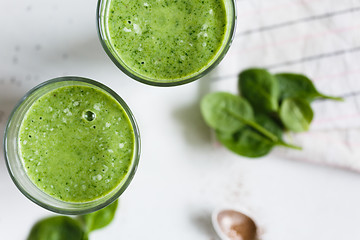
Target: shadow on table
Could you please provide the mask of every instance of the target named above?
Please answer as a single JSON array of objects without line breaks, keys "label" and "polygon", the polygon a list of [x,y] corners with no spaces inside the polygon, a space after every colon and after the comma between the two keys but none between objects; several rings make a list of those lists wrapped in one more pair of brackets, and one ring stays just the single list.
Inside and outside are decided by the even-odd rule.
[{"label": "shadow on table", "polygon": [[[44,63],[63,63],[62,67],[67,67],[71,68],[75,67],[79,70],[92,71],[97,69],[101,69],[105,66],[111,65],[109,66],[113,67],[110,58],[106,54],[101,45],[96,35],[92,35],[81,39],[74,39],[71,45],[64,43],[63,45],[53,46],[53,48],[41,57],[44,57],[38,61],[44,61]],[[56,66],[59,67],[59,65]]]},{"label": "shadow on table", "polygon": [[210,212],[204,211],[199,212],[192,216],[191,220],[194,226],[197,229],[204,235],[208,237],[209,237],[210,240],[217,240],[219,239],[212,225],[211,214]]},{"label": "shadow on table", "polygon": [[[4,133],[7,121],[10,114],[13,108],[19,100],[20,96],[17,95],[19,94],[12,94],[12,96],[10,96],[6,93],[6,89],[4,85],[0,85],[0,137],[0,173],[1,177],[6,175],[6,170],[4,155],[3,145]],[[4,182],[2,178],[0,182]]]},{"label": "shadow on table", "polygon": [[19,88],[19,87],[16,82],[15,82],[11,80],[3,79],[0,83],[0,149],[1,147],[0,155],[0,159],[3,155],[2,151],[3,145],[3,140],[5,127],[11,112],[22,96],[23,94]]},{"label": "shadow on table", "polygon": [[211,78],[207,76],[197,80],[198,87],[197,91],[197,95],[194,101],[177,109],[173,113],[175,118],[181,125],[183,129],[184,137],[188,144],[198,147],[212,144],[211,143],[211,131],[205,123],[202,117],[200,110],[200,102],[203,96],[210,92],[211,88]]}]

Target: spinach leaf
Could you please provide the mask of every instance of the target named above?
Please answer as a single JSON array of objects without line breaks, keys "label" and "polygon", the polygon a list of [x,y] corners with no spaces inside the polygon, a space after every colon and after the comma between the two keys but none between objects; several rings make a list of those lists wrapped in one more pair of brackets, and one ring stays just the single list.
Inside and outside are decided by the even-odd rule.
[{"label": "spinach leaf", "polygon": [[264,128],[272,133],[278,137],[278,139],[281,139],[282,137],[283,131],[282,127],[273,120],[269,115],[262,113],[255,113],[254,118],[256,122]]},{"label": "spinach leaf", "polygon": [[311,108],[309,103],[305,100],[298,98],[287,98],[282,102],[280,110],[280,117],[283,123],[287,129],[294,132],[298,132],[307,131],[313,118],[313,112]]},{"label": "spinach leaf", "polygon": [[47,218],[36,223],[31,230],[27,240],[81,240],[88,239],[82,228],[80,222],[72,218],[65,216],[57,216],[53,217]]},{"label": "spinach leaf", "polygon": [[270,132],[277,136],[278,140],[274,143],[277,145],[280,145],[284,147],[292,148],[297,150],[301,150],[303,148],[284,142],[283,137],[283,128],[277,123],[268,115],[260,113],[256,113],[255,116],[255,121],[261,126]]},{"label": "spinach leaf", "polygon": [[265,69],[261,69],[253,68],[244,71],[240,73],[238,83],[240,94],[250,102],[250,103],[256,110],[264,112],[273,112],[277,111],[279,107],[278,102],[279,89],[277,84],[276,78]]},{"label": "spinach leaf", "polygon": [[223,92],[217,92],[208,94],[202,99],[201,104],[201,111],[204,119],[207,124],[214,129],[219,130],[223,132],[227,132],[232,133],[244,127],[245,127],[245,123],[234,116],[234,114],[241,117],[242,119],[251,120],[253,119],[253,111],[251,105],[244,99],[238,96],[229,93]]},{"label": "spinach leaf", "polygon": [[203,99],[201,103],[201,108],[203,116],[208,125],[216,130],[229,133],[233,133],[245,127],[245,126],[249,126],[255,129],[262,134],[268,138],[273,141],[278,141],[278,138],[276,136],[259,125],[253,120],[254,118],[253,111],[251,105],[243,98],[239,96],[228,93],[222,92],[217,92],[206,95]]},{"label": "spinach leaf", "polygon": [[339,97],[328,96],[318,92],[313,83],[310,79],[305,76],[300,74],[286,73],[275,74],[277,80],[280,92],[279,100],[282,101],[287,98],[300,98],[305,100],[311,103],[314,99],[318,98],[333,99],[331,100],[343,101],[343,99]]},{"label": "spinach leaf", "polygon": [[[256,128],[249,126],[241,129],[234,133],[229,133],[218,131],[216,131],[216,136],[220,143],[221,143],[227,148],[236,154],[251,158],[256,158],[261,157],[269,153],[275,145],[281,145],[281,146],[295,149],[300,150],[301,148],[284,142],[282,139],[282,128],[277,125],[271,118],[266,115],[262,114],[257,114],[255,118],[257,122],[261,127],[260,128],[261,132]],[[265,131],[268,131],[274,134],[277,138],[276,140],[272,139],[262,133]],[[261,130],[262,128],[265,130]]]},{"label": "spinach leaf", "polygon": [[85,224],[86,233],[90,233],[90,232],[104,227],[110,224],[110,223],[113,219],[115,215],[118,204],[118,200],[115,201],[115,202],[104,208],[95,212],[80,216],[80,220],[84,222]]},{"label": "spinach leaf", "polygon": [[36,223],[31,230],[27,240],[88,240],[88,236],[90,232],[104,227],[108,225],[113,220],[118,204],[118,199],[115,202],[104,208],[98,211],[84,215],[82,215],[77,218],[73,218],[65,216],[58,216],[46,218]]},{"label": "spinach leaf", "polygon": [[269,153],[274,146],[281,146],[300,150],[302,148],[286,143],[283,139],[283,134],[284,130],[288,130],[296,132],[307,131],[314,115],[310,105],[313,100],[317,98],[324,98],[342,101],[342,98],[325,95],[319,92],[315,87],[310,79],[303,75],[288,73],[282,73],[274,75],[270,74],[266,69],[252,68],[243,71],[239,74],[238,85],[241,97],[236,96],[229,93],[221,92],[209,94],[204,97],[201,103],[201,111],[206,123],[216,130],[216,135],[219,141],[226,147],[237,154],[248,157],[260,157]]},{"label": "spinach leaf", "polygon": [[246,157],[253,158],[261,157],[269,153],[275,145],[275,143],[261,134],[255,131],[251,127],[247,127],[240,130],[233,134],[216,131],[216,136],[220,143],[221,143],[227,148],[231,151],[235,153]]}]

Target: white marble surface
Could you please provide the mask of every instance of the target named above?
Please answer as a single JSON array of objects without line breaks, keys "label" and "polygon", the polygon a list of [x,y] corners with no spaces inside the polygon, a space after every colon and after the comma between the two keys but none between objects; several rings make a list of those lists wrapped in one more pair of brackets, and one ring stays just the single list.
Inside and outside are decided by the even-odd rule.
[{"label": "white marble surface", "polygon": [[[0,120],[1,144],[6,120],[17,101],[31,88],[44,81],[58,76],[75,75],[87,77],[102,82],[117,92],[129,105],[138,121],[142,139],[142,154],[138,171],[131,185],[121,197],[120,206],[114,221],[108,228],[92,233],[90,240],[110,239],[203,240],[217,239],[210,223],[210,214],[213,209],[224,205],[247,209],[261,228],[263,240],[317,240],[360,239],[359,225],[360,219],[360,176],[352,172],[270,156],[257,160],[250,160],[239,157],[218,146],[214,146],[210,131],[201,119],[198,103],[202,96],[214,88],[213,80],[218,76],[230,74],[230,81],[234,80],[233,72],[221,72],[235,61],[247,61],[236,54],[239,45],[246,41],[235,39],[231,50],[220,66],[208,76],[198,81],[183,86],[168,88],[151,87],[134,81],[121,73],[105,54],[98,40],[95,22],[96,0],[61,1],[29,0],[6,1],[0,0]],[[32,225],[39,219],[53,214],[32,203],[20,193],[12,182],[7,172],[1,147],[0,152],[0,239],[17,240],[25,239]],[[295,19],[304,17],[306,12],[292,10],[292,4],[306,3],[315,9],[342,9],[340,1],[320,0],[313,1],[275,0],[271,4],[288,4],[289,14],[293,14]],[[279,17],[283,11],[275,11],[268,1],[238,0],[238,6],[269,9],[267,22],[272,23],[272,12]],[[248,25],[242,21],[238,26],[243,30],[248,29],[255,21],[249,17]],[[360,5],[360,1],[343,1],[344,4]],[[337,39],[341,39],[342,32],[338,32]],[[261,58],[262,63],[269,65],[265,60]],[[360,40],[355,34],[353,40]],[[328,39],[323,39],[325,46]]]}]

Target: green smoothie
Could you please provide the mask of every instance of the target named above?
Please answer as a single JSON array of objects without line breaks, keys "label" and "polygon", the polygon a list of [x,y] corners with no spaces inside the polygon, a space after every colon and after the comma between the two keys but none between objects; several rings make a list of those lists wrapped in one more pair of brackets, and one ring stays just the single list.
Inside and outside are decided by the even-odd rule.
[{"label": "green smoothie", "polygon": [[44,192],[60,200],[68,202],[86,202],[101,198],[121,184],[130,168],[133,160],[134,142],[134,131],[130,121],[121,105],[110,95],[105,92],[89,86],[63,86],[49,92],[37,99],[28,110],[20,126],[19,139],[20,154],[27,174],[33,183]]},{"label": "green smoothie", "polygon": [[225,40],[224,36],[228,27],[224,0],[141,0],[137,1],[131,0],[110,0],[106,21],[107,31],[111,45],[118,56],[128,68],[143,76],[154,79],[159,82],[171,82],[179,79],[193,76],[207,68],[218,54]]}]

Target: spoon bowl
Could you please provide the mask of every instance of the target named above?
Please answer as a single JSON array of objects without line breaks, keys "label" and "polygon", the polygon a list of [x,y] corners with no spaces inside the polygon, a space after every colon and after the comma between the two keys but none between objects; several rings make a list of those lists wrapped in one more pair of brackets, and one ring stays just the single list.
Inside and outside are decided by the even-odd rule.
[{"label": "spoon bowl", "polygon": [[254,221],[248,216],[241,212],[231,209],[226,208],[220,209],[214,211],[212,215],[212,223],[216,232],[222,240],[258,240],[257,233],[257,227]]}]

